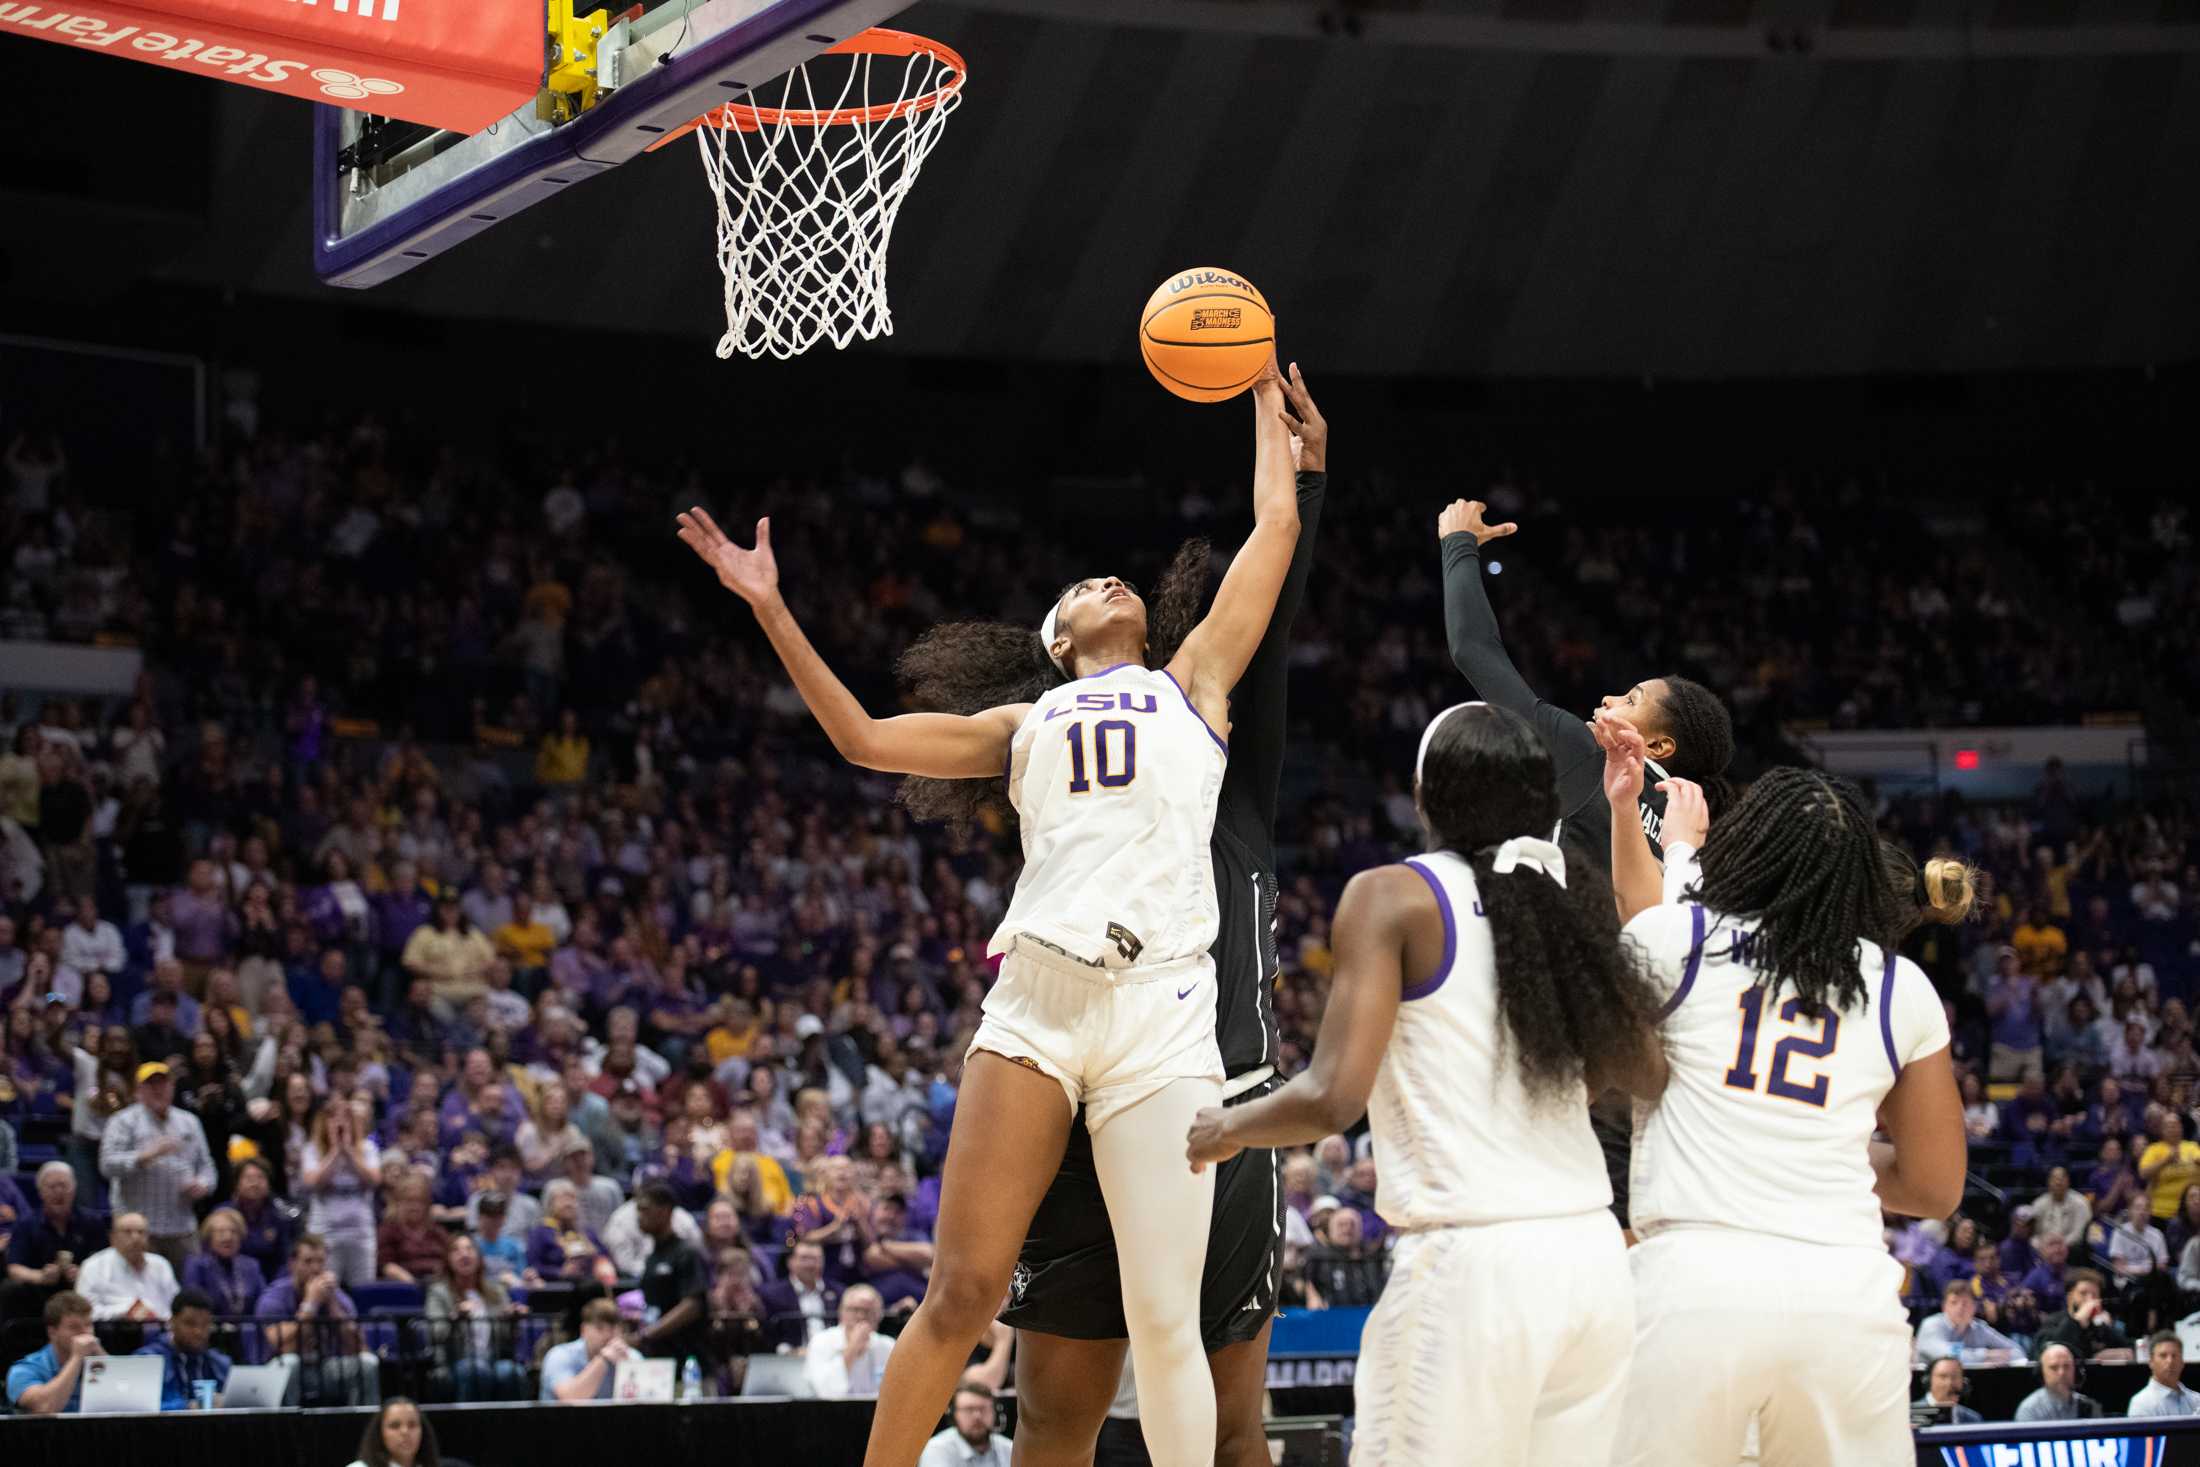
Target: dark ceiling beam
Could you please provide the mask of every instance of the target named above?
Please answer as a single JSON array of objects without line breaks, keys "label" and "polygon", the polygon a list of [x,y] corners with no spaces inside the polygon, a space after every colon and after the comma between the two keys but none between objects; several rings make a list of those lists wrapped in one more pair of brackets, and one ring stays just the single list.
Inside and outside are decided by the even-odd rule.
[{"label": "dark ceiling beam", "polygon": [[1809,50],[1781,52],[1819,61],[1934,60],[2184,53],[2200,52],[2200,26],[2132,23],[2020,28],[1928,19],[1900,28],[1827,27],[1807,19],[1822,4],[1764,0],[1757,13],[1772,18],[1772,26],[1677,25],[1602,17],[1601,12],[1581,21],[1553,22],[1441,11],[1402,13],[1320,0],[964,0],[970,7],[1065,21],[1300,38],[1322,34],[1321,17],[1351,11],[1359,35],[1338,43],[1582,55],[1761,58],[1801,31]]}]

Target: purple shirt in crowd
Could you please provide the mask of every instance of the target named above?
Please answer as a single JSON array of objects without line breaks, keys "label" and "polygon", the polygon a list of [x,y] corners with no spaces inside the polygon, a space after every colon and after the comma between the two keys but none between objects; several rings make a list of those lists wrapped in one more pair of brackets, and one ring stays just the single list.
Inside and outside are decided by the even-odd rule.
[{"label": "purple shirt in crowd", "polygon": [[186,887],[177,889],[172,899],[171,914],[176,956],[180,961],[206,963],[218,961],[227,956],[230,943],[238,929],[238,923],[217,889],[203,900]]},{"label": "purple shirt in crowd", "polygon": [[[295,1280],[286,1273],[263,1292],[259,1298],[256,1314],[262,1320],[278,1321],[293,1319],[300,1306],[300,1294]],[[339,1286],[328,1296],[321,1318],[356,1318],[356,1308],[350,1296]]]},{"label": "purple shirt in crowd", "polygon": [[[840,1235],[824,1242],[824,1275],[827,1280],[843,1287],[864,1281],[862,1249],[851,1226]],[[795,1202],[787,1223],[788,1243],[831,1223],[834,1215],[823,1199],[815,1194],[806,1194]]]},{"label": "purple shirt in crowd", "polygon": [[2037,981],[2030,976],[2021,974],[2010,978],[1996,977],[1989,986],[1989,1008],[1997,1010],[1992,1017],[1991,1037],[1992,1043],[2020,1050],[2037,1049],[2043,1042],[2037,1002]]},{"label": "purple shirt in crowd", "polygon": [[267,1288],[260,1265],[252,1258],[241,1253],[232,1259],[224,1259],[203,1250],[186,1259],[181,1281],[183,1287],[201,1290],[214,1300],[214,1313],[221,1317],[244,1317],[252,1314]]},{"label": "purple shirt in crowd", "polygon": [[2020,1280],[2021,1287],[2031,1290],[2040,1302],[2043,1313],[2053,1313],[2058,1301],[2066,1300],[2067,1288],[2063,1270],[2052,1269],[2043,1261],[2035,1264]]},{"label": "purple shirt in crowd", "polygon": [[596,1256],[606,1256],[607,1252],[599,1236],[592,1230],[583,1228],[569,1234],[546,1222],[530,1230],[526,1252],[527,1266],[545,1279],[561,1278],[570,1251],[568,1244],[578,1238]]},{"label": "purple shirt in crowd", "polygon": [[568,945],[553,952],[549,967],[551,982],[560,989],[601,1004],[607,997],[616,975],[602,956]]},{"label": "purple shirt in crowd", "polygon": [[525,1115],[524,1108],[515,1090],[507,1083],[497,1083],[497,1090],[502,1105],[498,1111],[479,1114],[470,1107],[463,1088],[456,1087],[446,1096],[439,1109],[441,1145],[448,1150],[458,1145],[467,1130],[480,1130],[490,1143],[513,1140]]},{"label": "purple shirt in crowd", "polygon": [[416,888],[410,892],[381,894],[370,899],[370,907],[374,914],[380,946],[384,952],[394,955],[402,952],[406,942],[416,929],[427,924],[432,915],[432,903],[426,894]]},{"label": "purple shirt in crowd", "polygon": [[232,1200],[230,1204],[244,1217],[246,1229],[241,1252],[259,1266],[262,1277],[280,1277],[287,1268],[294,1228],[293,1220],[272,1202],[264,1204],[256,1215],[248,1212],[243,1203]]}]

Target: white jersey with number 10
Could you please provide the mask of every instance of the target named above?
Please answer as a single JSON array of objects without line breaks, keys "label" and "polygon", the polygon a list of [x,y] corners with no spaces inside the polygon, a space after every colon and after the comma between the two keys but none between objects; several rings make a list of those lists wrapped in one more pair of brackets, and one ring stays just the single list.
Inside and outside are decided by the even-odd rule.
[{"label": "white jersey with number 10", "polygon": [[1788,989],[1772,994],[1760,982],[1765,954],[1756,922],[1686,904],[1651,907],[1627,923],[1626,935],[1641,944],[1667,1000],[1661,1026],[1672,1066],[1669,1086],[1656,1106],[1636,1108],[1629,1219],[1639,1236],[1674,1226],[1721,1226],[1828,1245],[1880,1248],[1881,1224],[1868,1150],[1880,1106],[1903,1067],[1948,1045],[1950,1036],[1940,998],[1917,965],[1868,941],[1860,943],[1861,1001],[1813,1015]]},{"label": "white jersey with number 10", "polygon": [[1051,689],[1036,701],[1012,738],[1007,772],[1009,797],[1019,817],[1025,863],[1007,913],[988,947],[993,955],[1010,951],[1019,935],[1030,937],[1081,961],[1114,969],[1206,955],[1217,935],[1218,908],[1209,846],[1228,750],[1166,671],[1126,663]]}]

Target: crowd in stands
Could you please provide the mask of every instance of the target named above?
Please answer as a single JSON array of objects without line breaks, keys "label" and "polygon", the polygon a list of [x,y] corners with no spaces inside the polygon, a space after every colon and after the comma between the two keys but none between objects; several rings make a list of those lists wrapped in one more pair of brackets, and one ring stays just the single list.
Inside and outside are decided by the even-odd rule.
[{"label": "crowd in stands", "polygon": [[[2195,884],[2200,828],[2175,808],[2130,809],[2095,825],[2050,770],[2029,809],[1966,815],[1919,804],[1890,807],[1888,828],[1912,838],[1934,830],[1992,873],[1993,908],[1975,932],[1927,939],[1920,953],[1948,1001],[1974,1181],[1960,1213],[1890,1228],[1890,1247],[1906,1268],[1921,1364],[1949,1357],[1968,1369],[2038,1361],[2062,1401],[2029,1400],[2019,1419],[2071,1411],[2069,1383],[2080,1363],[2176,1356],[2171,1380],[2200,1338],[2200,1070],[2191,1017],[2200,960]],[[2130,1409],[2190,1414],[2185,1396],[2144,1392]]]},{"label": "crowd in stands", "polygon": [[[734,1390],[752,1358],[788,1354],[817,1395],[871,1392],[895,1330],[923,1293],[961,1055],[992,974],[983,948],[1015,880],[1016,840],[996,816],[963,830],[911,823],[887,781],[834,759],[768,656],[670,539],[673,508],[712,498],[728,525],[769,504],[788,594],[826,656],[875,709],[892,705],[892,659],[923,627],[952,614],[1036,615],[1069,563],[1031,552],[1012,517],[961,510],[929,471],[719,492],[690,471],[648,472],[608,454],[543,489],[488,464],[399,442],[368,418],[316,436],[247,438],[147,485],[157,517],[75,492],[61,445],[23,439],[8,451],[0,635],[135,643],[146,669],[129,697],[0,697],[0,1232],[9,1239],[0,1331],[16,1410],[65,1404],[70,1362],[131,1325],[189,1381],[209,1352],[294,1361],[303,1401],[378,1400],[391,1311],[417,1323],[426,1392],[453,1399],[604,1397],[627,1355],[673,1359]],[[2200,1085],[2192,1022],[2200,832],[2175,809],[2092,808],[2050,771],[2027,805],[1972,810],[1953,800],[1888,802],[1886,826],[1918,850],[1958,849],[1993,876],[1992,911],[1970,929],[1926,929],[1917,952],[1950,1002],[1980,1182],[1959,1217],[1889,1229],[1930,1352],[1985,1366],[2063,1339],[2095,1359],[2200,1308]],[[1982,557],[1942,585],[1924,564],[1871,569],[1852,501],[1776,491],[1724,526],[1666,532],[1558,528],[1540,574],[1512,576],[1501,611],[1521,664],[1559,700],[1603,690],[1599,624],[1624,616],[1634,643],[1717,678],[1737,706],[1850,721],[2000,715],[2011,687],[2053,684],[2075,652]],[[1303,1066],[1320,1019],[1331,901],[1345,876],[1412,843],[1411,741],[1460,685],[1443,648],[1431,495],[1335,490],[1293,654],[1294,737],[1346,750],[1319,786],[1286,789],[1279,1014],[1285,1071]],[[1389,1241],[1364,1134],[1288,1158],[1288,1305],[1360,1307],[1381,1292]],[[1649,589],[1717,558],[1749,561],[1749,577],[1687,576],[1701,603]],[[1853,572],[1872,593],[1845,618],[1824,618],[1829,586]],[[1009,1367],[1005,1331],[973,1363],[972,1384],[999,1386]],[[1921,626],[1966,657],[1894,655]],[[1195,490],[1176,507],[1186,533],[1218,512]],[[2115,697],[2114,683],[2071,681],[2071,698]]]}]

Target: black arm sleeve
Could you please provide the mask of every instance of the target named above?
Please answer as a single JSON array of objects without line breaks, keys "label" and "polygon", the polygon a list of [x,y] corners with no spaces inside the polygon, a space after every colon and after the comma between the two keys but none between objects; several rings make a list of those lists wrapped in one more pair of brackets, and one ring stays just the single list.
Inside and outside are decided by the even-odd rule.
[{"label": "black arm sleeve", "polygon": [[1217,815],[1272,870],[1284,745],[1291,631],[1304,597],[1326,489],[1325,472],[1300,472],[1296,479],[1299,531],[1292,559],[1262,640],[1231,695],[1229,757]]},{"label": "black arm sleeve", "polygon": [[1528,718],[1550,753],[1557,778],[1562,810],[1572,815],[1589,803],[1602,804],[1601,774],[1603,756],[1584,720],[1539,698],[1523,680],[1506,653],[1484,585],[1478,545],[1472,534],[1454,533],[1441,542],[1446,634],[1452,660],[1480,699]]}]

